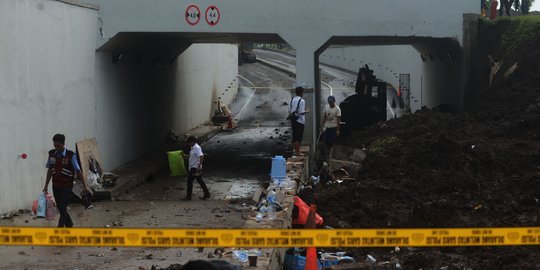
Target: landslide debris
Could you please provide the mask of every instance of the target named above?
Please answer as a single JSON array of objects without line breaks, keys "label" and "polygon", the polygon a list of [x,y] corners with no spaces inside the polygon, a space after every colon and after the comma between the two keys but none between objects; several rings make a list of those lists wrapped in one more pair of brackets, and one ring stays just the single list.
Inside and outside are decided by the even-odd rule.
[{"label": "landslide debris", "polygon": [[[325,185],[312,194],[301,194],[308,200],[317,203],[320,214],[325,217],[326,225],[337,228],[347,226],[358,228],[413,228],[538,226],[540,211],[540,79],[540,17],[525,17],[493,22],[481,21],[479,31],[479,46],[473,53],[471,72],[466,89],[465,112],[456,114],[445,113],[437,109],[426,109],[358,132],[343,141],[343,145],[366,149],[367,157],[354,181],[346,181],[340,184]],[[540,269],[540,249],[533,247],[458,248],[406,249],[400,254],[391,254],[390,249],[351,251],[360,261],[369,253],[382,258],[399,257],[404,269],[511,269]],[[490,84],[489,79],[491,70],[488,55],[501,66]],[[516,62],[518,67],[512,74],[503,76]]]}]

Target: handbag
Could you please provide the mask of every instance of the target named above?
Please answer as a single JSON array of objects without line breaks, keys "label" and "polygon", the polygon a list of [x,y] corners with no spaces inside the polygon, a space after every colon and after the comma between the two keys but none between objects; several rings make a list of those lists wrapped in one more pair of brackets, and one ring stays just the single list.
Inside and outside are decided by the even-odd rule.
[{"label": "handbag", "polygon": [[[300,114],[298,113],[299,105],[302,100],[302,98],[300,98],[297,104],[296,110],[290,113],[286,119],[288,120],[295,121],[300,117]],[[292,106],[293,98],[291,101],[290,105]]]}]

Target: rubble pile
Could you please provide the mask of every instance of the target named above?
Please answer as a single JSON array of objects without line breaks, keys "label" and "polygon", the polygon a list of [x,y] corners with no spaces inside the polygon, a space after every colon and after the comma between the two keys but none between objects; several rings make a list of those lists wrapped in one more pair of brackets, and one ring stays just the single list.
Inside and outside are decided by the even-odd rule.
[{"label": "rubble pile", "polygon": [[[314,201],[319,207],[320,213],[330,227],[377,228],[510,227],[523,226],[538,226],[540,201],[540,75],[540,21],[520,19],[480,24],[480,43],[473,59],[472,70],[467,88],[465,112],[456,114],[446,112],[444,108],[426,109],[359,132],[340,142],[344,145],[365,149],[367,155],[355,181],[346,181],[340,184],[325,185],[317,189],[315,194],[304,194],[308,201]],[[540,249],[521,247],[485,248],[439,248],[405,249],[398,255],[389,249],[363,250],[351,251],[361,261],[369,254],[381,260],[399,259],[405,269],[540,269]],[[499,63],[498,71],[494,73],[492,68],[495,63]]]}]

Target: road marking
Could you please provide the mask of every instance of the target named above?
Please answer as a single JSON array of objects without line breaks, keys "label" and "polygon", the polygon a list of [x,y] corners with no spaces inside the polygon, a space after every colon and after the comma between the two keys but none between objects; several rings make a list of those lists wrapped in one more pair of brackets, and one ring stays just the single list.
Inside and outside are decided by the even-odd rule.
[{"label": "road marking", "polygon": [[[255,89],[254,88],[252,93],[245,104],[244,105],[239,112],[236,118],[236,120],[237,118],[239,122],[241,118],[241,116],[242,114],[245,109],[250,102],[254,95],[257,90]],[[248,88],[247,86],[246,88]]]},{"label": "road marking", "polygon": [[241,75],[238,75],[236,76],[246,81],[252,85],[254,88],[255,86],[255,84],[253,83],[248,79]]},{"label": "road marking", "polygon": [[330,95],[333,95],[333,88],[327,83],[323,81],[321,81],[321,83],[327,86],[330,90]]}]

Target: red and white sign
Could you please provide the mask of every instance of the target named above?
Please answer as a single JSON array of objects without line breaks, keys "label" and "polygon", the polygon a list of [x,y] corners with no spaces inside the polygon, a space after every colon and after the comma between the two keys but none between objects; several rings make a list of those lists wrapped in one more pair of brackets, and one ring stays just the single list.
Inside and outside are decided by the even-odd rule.
[{"label": "red and white sign", "polygon": [[201,15],[201,14],[200,10],[198,6],[192,4],[186,8],[185,17],[188,24],[192,25],[192,26],[197,24],[199,22]]},{"label": "red and white sign", "polygon": [[215,6],[210,6],[206,9],[205,18],[207,23],[211,26],[216,26],[220,19],[220,14],[219,9]]}]

